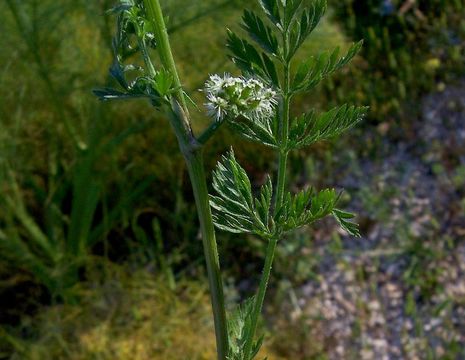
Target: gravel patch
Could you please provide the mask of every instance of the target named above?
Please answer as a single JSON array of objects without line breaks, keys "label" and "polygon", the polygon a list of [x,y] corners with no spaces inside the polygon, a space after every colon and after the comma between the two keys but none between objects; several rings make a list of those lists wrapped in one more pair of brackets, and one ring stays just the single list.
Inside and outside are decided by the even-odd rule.
[{"label": "gravel patch", "polygon": [[318,278],[307,283],[297,290],[298,302],[283,304],[291,314],[291,321],[308,326],[312,331],[312,341],[320,342],[318,349],[305,355],[314,359],[322,352],[330,359],[390,360],[395,359],[465,359],[465,127],[465,82],[458,86],[445,88],[444,92],[428,95],[422,103],[422,118],[413,127],[415,136],[405,138],[394,143],[385,140],[381,146],[384,156],[379,160],[354,160],[338,183],[352,194],[351,210],[359,214],[365,229],[363,238],[355,239],[342,236],[342,248],[338,254],[329,253],[328,248],[331,224],[316,232],[312,249],[323,259],[317,267]]}]

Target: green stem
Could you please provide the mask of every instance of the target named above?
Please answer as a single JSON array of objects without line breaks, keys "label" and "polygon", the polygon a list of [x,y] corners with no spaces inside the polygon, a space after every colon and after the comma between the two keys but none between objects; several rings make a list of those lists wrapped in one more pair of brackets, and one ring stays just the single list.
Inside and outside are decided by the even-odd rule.
[{"label": "green stem", "polygon": [[202,234],[202,238],[207,268],[212,306],[213,309],[218,360],[225,360],[228,352],[228,334],[222,282],[214,227],[209,202],[209,198],[203,161],[202,151],[199,148],[197,151],[185,156],[195,198]]},{"label": "green stem", "polygon": [[281,152],[279,153],[278,162],[278,178],[276,187],[277,189],[275,201],[275,208],[276,210],[280,208],[283,202],[285,189],[286,175],[287,162],[288,154],[287,152]]},{"label": "green stem", "polygon": [[198,142],[202,145],[206,144],[208,141],[217,131],[225,121],[214,121],[209,125],[197,139]]},{"label": "green stem", "polygon": [[172,74],[176,91],[174,98],[171,103],[170,115],[170,122],[177,137],[180,148],[185,158],[195,198],[201,230],[209,283],[215,328],[218,360],[225,360],[229,349],[227,325],[222,282],[214,226],[210,206],[201,146],[194,138],[191,127],[190,119],[183,89],[178,75],[169,40],[159,0],[144,0],[145,8],[149,19],[153,25],[161,61],[165,69]]},{"label": "green stem", "polygon": [[281,111],[280,142],[280,151],[278,159],[278,174],[277,189],[275,201],[275,211],[279,210],[282,204],[284,198],[286,177],[287,160],[289,151],[288,150],[289,123],[290,113],[290,103],[291,97],[289,93],[290,91],[290,72],[289,65],[286,65],[284,71],[284,92]]},{"label": "green stem", "polygon": [[278,237],[274,237],[270,239],[266,252],[265,262],[261,279],[259,287],[258,292],[255,299],[251,317],[251,330],[245,346],[244,356],[245,354],[244,360],[249,360],[251,355],[253,343],[254,336],[256,331],[258,322],[262,309],[264,301],[271,272],[276,247],[278,239]]},{"label": "green stem", "polygon": [[159,0],[144,0],[145,8],[147,12],[147,16],[154,26],[156,40],[161,61],[166,70],[168,70],[173,76],[175,88],[177,89],[176,94],[177,99],[181,104],[184,112],[188,115],[188,109],[181,83],[171,49],[168,33]]}]

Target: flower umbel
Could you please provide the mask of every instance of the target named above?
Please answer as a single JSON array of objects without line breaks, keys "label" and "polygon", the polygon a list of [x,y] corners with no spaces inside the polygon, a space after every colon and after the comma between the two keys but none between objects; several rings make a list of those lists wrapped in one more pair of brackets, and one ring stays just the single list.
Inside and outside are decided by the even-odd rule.
[{"label": "flower umbel", "polygon": [[227,118],[233,119],[242,116],[252,120],[266,118],[272,116],[277,103],[276,98],[276,92],[257,79],[249,79],[242,77],[233,77],[226,74],[222,76],[215,75],[210,76],[205,85],[206,96],[208,101],[206,104],[208,114],[217,121],[221,121]]}]

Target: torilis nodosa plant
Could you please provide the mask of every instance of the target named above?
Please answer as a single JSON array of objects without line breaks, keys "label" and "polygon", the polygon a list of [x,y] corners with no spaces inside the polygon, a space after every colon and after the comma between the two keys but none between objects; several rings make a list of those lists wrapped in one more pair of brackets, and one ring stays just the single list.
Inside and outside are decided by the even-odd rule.
[{"label": "torilis nodosa plant", "polygon": [[[190,114],[192,101],[182,86],[172,52],[161,6],[159,0],[121,0],[110,12],[117,16],[117,28],[113,43],[114,59],[110,72],[119,85],[119,89],[107,88],[95,90],[94,94],[103,100],[142,98],[148,99],[155,109],[168,120],[176,136],[187,166],[195,198],[201,230],[214,318],[218,360],[252,360],[259,352],[263,337],[255,336],[270,276],[276,247],[285,234],[328,216],[333,216],[344,230],[354,236],[359,236],[358,225],[353,222],[354,215],[338,208],[340,194],[334,189],[305,189],[296,194],[288,191],[286,186],[287,162],[289,153],[320,141],[336,137],[361,121],[367,109],[346,104],[322,113],[312,111],[294,117],[291,112],[294,96],[309,93],[323,80],[350,62],[361,48],[362,42],[354,44],[342,55],[339,49],[309,57],[304,62],[296,60],[295,55],[319,23],[327,8],[326,0],[259,0],[261,14],[245,10],[241,21],[246,38],[227,30],[227,52],[241,74],[237,76],[226,74],[210,75],[203,90],[205,97],[205,112],[211,123],[201,134],[194,134]],[[214,227],[222,231],[253,234],[267,243],[267,247],[261,280],[255,296],[245,301],[232,314],[226,315],[219,259]],[[233,150],[223,156],[213,173],[213,194],[209,195],[203,159],[203,149],[214,134],[224,124],[248,140],[273,149],[277,159],[277,174],[268,177],[264,185],[254,192],[248,175],[235,158]],[[139,55],[145,66],[135,66],[130,60]]]}]

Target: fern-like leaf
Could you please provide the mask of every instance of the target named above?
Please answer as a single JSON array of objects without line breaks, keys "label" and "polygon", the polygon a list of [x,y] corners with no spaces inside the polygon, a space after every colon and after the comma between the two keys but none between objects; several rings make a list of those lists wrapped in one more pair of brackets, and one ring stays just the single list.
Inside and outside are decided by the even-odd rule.
[{"label": "fern-like leaf", "polygon": [[289,28],[292,23],[296,20],[299,14],[299,11],[298,11],[302,4],[303,4],[304,0],[287,0],[285,5],[284,8],[284,28]]},{"label": "fern-like leaf", "polygon": [[271,29],[267,26],[264,23],[255,13],[251,11],[245,10],[242,18],[243,22],[242,26],[248,33],[251,38],[265,51],[274,56],[278,56],[279,46],[278,40],[274,35]]},{"label": "fern-like leaf", "polygon": [[263,336],[258,339],[252,346],[251,356],[246,359],[244,353],[245,345],[250,336],[253,336],[252,331],[252,324],[251,317],[255,299],[253,297],[248,299],[235,310],[228,319],[229,345],[227,360],[253,360],[259,352],[263,342]]},{"label": "fern-like leaf", "polygon": [[278,0],[259,0],[260,5],[270,21],[279,29],[282,31],[283,27],[281,22],[281,18]]},{"label": "fern-like leaf", "polygon": [[288,232],[304,226],[309,225],[327,216],[332,215],[337,221],[343,230],[345,230],[349,235],[360,237],[359,225],[352,221],[355,215],[336,208],[340,195],[333,189],[328,189],[316,192],[312,189],[302,191],[294,196],[288,193],[283,202],[275,217],[275,223],[280,232]]},{"label": "fern-like leaf", "polygon": [[290,129],[288,145],[289,149],[297,149],[311,145],[316,142],[330,139],[338,136],[345,131],[350,129],[360,122],[364,117],[368,108],[343,105],[344,106],[334,108],[327,112],[317,116],[314,111],[302,115],[294,120]]},{"label": "fern-like leaf", "polygon": [[267,118],[257,119],[245,119],[232,121],[228,123],[230,127],[247,140],[271,147],[271,148],[278,149],[279,147],[277,137],[273,129],[273,118],[268,116]]},{"label": "fern-like leaf", "polygon": [[222,230],[234,233],[252,233],[268,239],[273,233],[273,224],[269,217],[272,195],[272,186],[271,179],[268,177],[266,184],[262,186],[259,196],[255,199],[252,194],[252,189],[250,181],[245,171],[235,159],[232,149],[228,154],[222,157],[222,161],[219,162],[213,174],[213,186],[218,196],[210,196],[210,202],[213,209],[213,218],[216,226]]},{"label": "fern-like leaf", "polygon": [[317,57],[311,57],[308,61],[304,62],[298,67],[293,83],[293,93],[306,92],[312,89],[322,80],[340,69],[349,63],[357,54],[360,50],[363,44],[363,41],[360,42],[353,44],[349,49],[345,56],[339,57],[340,49],[336,48],[332,53],[326,52]]},{"label": "fern-like leaf", "polygon": [[275,64],[273,62],[267,54],[261,53],[251,44],[246,40],[239,37],[234,33],[228,29],[228,37],[227,46],[231,53],[231,59],[239,69],[247,75],[257,76],[269,83],[279,86],[279,81]]},{"label": "fern-like leaf", "polygon": [[352,221],[352,220],[355,216],[354,214],[337,209],[334,209],[332,213],[332,214],[335,218],[341,227],[343,229],[349,234],[353,236],[360,237],[361,235],[358,224]]},{"label": "fern-like leaf", "polygon": [[283,232],[287,232],[312,223],[329,215],[333,212],[337,203],[339,196],[334,189],[328,189],[315,193],[313,189],[305,190],[293,196],[289,193],[288,193],[276,215],[275,220],[276,223]]},{"label": "fern-like leaf", "polygon": [[299,16],[299,12],[298,10],[301,5],[302,1],[296,0],[292,0],[286,7],[288,15],[286,16],[288,22],[287,26],[290,26],[290,47],[287,56],[287,60],[291,59],[316,27],[325,13],[327,8],[326,0],[319,0],[313,1],[309,7],[305,7]]}]

